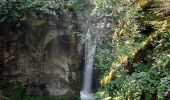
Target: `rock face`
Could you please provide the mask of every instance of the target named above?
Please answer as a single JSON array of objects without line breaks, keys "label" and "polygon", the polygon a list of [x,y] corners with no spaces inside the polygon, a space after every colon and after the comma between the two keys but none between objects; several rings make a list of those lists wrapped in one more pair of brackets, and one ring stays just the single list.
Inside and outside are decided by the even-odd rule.
[{"label": "rock face", "polygon": [[76,39],[74,35],[70,35],[66,33],[66,31],[58,28],[57,25],[56,21],[54,16],[51,16],[47,19],[34,19],[30,18],[28,22],[30,29],[28,30],[29,34],[27,34],[26,39],[21,43],[20,47],[24,47],[24,49],[20,51],[19,55],[18,56],[18,69],[14,72],[21,75],[17,76],[17,80],[22,82],[23,83],[24,83],[27,94],[32,95],[42,95],[46,94],[53,95],[71,95],[78,91],[80,85],[79,84],[79,73],[78,69],[79,65],[78,55],[76,53]]},{"label": "rock face", "polygon": [[[69,85],[69,72],[70,74],[69,65],[70,59],[69,50],[69,46],[70,46],[68,42],[69,42],[69,37],[66,35],[61,35],[63,36],[58,36],[53,40],[51,42],[47,47],[47,50],[45,58],[45,65],[43,69],[44,71],[45,77],[44,77],[47,82],[48,80],[47,87],[48,91],[49,89],[50,94],[55,95],[57,94],[62,95],[67,94],[65,93],[70,92],[71,88]],[[74,51],[71,52],[74,53]]]}]

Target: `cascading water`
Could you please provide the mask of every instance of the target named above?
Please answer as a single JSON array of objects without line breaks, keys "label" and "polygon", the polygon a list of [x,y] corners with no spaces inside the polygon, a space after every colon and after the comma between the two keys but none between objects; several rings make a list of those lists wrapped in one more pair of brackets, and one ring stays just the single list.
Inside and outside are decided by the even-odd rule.
[{"label": "cascading water", "polygon": [[91,100],[93,99],[92,92],[92,77],[93,69],[94,55],[96,48],[96,43],[94,42],[92,42],[90,30],[89,28],[86,34],[86,38],[85,51],[85,61],[84,70],[84,74],[83,87],[80,93],[81,95],[81,100]]}]

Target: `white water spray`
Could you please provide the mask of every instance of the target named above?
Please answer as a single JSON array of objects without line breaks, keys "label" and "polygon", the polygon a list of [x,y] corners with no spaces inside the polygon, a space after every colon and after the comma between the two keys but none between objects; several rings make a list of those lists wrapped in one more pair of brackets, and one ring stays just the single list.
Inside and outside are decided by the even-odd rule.
[{"label": "white water spray", "polygon": [[85,51],[85,61],[84,70],[84,74],[83,87],[80,93],[81,97],[81,100],[93,100],[92,89],[92,77],[93,69],[94,55],[96,48],[96,43],[94,42],[92,42],[90,31],[89,28],[86,34],[86,38]]}]

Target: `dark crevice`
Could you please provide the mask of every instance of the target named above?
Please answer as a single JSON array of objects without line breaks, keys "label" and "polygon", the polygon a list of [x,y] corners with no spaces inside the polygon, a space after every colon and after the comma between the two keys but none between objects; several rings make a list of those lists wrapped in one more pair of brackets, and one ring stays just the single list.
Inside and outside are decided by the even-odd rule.
[{"label": "dark crevice", "polygon": [[140,33],[143,35],[148,36],[154,31],[154,29],[152,25],[147,25],[145,26],[140,29]]}]

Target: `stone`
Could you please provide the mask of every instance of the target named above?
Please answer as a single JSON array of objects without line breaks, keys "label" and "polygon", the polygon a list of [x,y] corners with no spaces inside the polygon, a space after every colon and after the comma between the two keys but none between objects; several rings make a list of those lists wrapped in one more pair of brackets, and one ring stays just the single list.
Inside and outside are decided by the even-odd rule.
[{"label": "stone", "polygon": [[[26,39],[24,42],[28,48],[25,52],[21,52],[18,56],[18,62],[17,60],[18,66],[16,72],[21,74],[20,75],[16,77],[18,81],[22,82],[25,87],[26,93],[33,96],[47,94],[56,96],[61,95],[73,95],[76,91],[72,86],[70,79],[69,80],[70,74],[73,79],[78,81],[79,78],[77,70],[79,66],[79,60],[77,56],[78,56],[76,52],[76,37],[66,34],[65,35],[65,30],[61,29],[58,29],[55,20],[54,16],[50,16],[48,20],[45,21],[47,22],[40,23],[43,25],[37,26],[32,26],[31,22],[29,22],[31,26],[29,30],[29,34],[27,34]],[[74,87],[80,87],[79,83],[77,83]],[[28,21],[35,21],[32,19]],[[43,88],[39,88],[42,86],[43,84]]]}]

